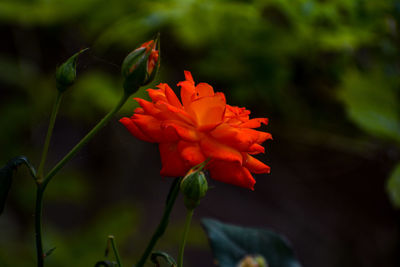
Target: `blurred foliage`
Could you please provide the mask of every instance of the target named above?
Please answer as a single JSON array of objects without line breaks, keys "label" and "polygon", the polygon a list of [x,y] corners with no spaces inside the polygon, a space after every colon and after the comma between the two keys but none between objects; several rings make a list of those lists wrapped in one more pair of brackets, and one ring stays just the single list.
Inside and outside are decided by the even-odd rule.
[{"label": "blurred foliage", "polygon": [[[115,204],[111,207],[103,207],[100,213],[96,215],[94,220],[80,227],[78,231],[66,232],[59,229],[46,226],[46,234],[44,244],[46,251],[52,247],[56,248],[53,254],[48,257],[47,261],[50,266],[93,266],[97,259],[101,259],[106,247],[106,238],[111,233],[118,237],[119,246],[124,246],[126,243],[135,232],[136,226],[138,223],[139,214],[135,213],[136,208],[130,204],[123,203]],[[33,266],[35,261],[34,252],[30,246],[23,245],[16,243],[15,237],[10,237],[4,236],[0,242],[0,262],[1,266]],[[128,261],[134,262],[132,258],[129,254],[123,257]],[[32,240],[25,240],[25,243],[30,244]]]},{"label": "blurred foliage", "polygon": [[[361,138],[399,149],[399,106],[400,42],[399,38],[400,0],[375,1],[359,0],[149,0],[136,1],[126,0],[111,1],[101,0],[1,0],[0,5],[0,29],[3,37],[0,46],[0,166],[15,155],[26,154],[35,164],[39,157],[44,134],[55,93],[55,69],[58,64],[84,47],[92,48],[79,59],[77,82],[66,94],[60,108],[59,120],[67,120],[71,128],[78,128],[84,124],[91,125],[113,106],[122,92],[119,66],[125,56],[140,43],[154,36],[157,31],[161,33],[161,70],[158,80],[172,85],[183,78],[183,69],[191,70],[197,82],[204,81],[225,92],[230,104],[249,106],[256,113],[262,113],[271,119],[272,129],[287,129],[282,132],[295,135],[293,139],[307,141],[326,140],[326,134],[353,139]],[[123,233],[128,235],[135,225],[138,209],[126,207],[112,211],[122,215],[117,218],[99,214],[84,230],[67,235],[49,224],[48,237],[57,248],[54,254],[49,257],[54,266],[65,266],[64,261],[70,261],[75,266],[89,266],[97,260],[104,249],[106,235],[112,233],[117,237],[120,246],[124,246]],[[9,232],[0,242],[0,266],[30,266],[34,261],[30,239],[23,234],[23,226],[15,227],[15,215],[6,213],[0,222]],[[47,199],[54,201],[84,202],[93,196],[94,181],[83,178],[85,174],[71,169],[51,185]],[[15,187],[14,205],[29,215],[34,192],[32,181],[18,181],[20,186]],[[396,168],[387,187],[397,204],[399,188]],[[131,99],[120,113],[129,114],[136,106]],[[302,129],[312,130],[313,138],[308,138]],[[203,237],[194,238],[203,246],[205,242]],[[18,241],[8,236],[13,234],[22,236]],[[145,87],[136,94],[145,97]],[[199,235],[200,227],[195,227],[194,236]],[[169,234],[174,237],[179,228]],[[342,149],[346,149],[346,145],[337,144]],[[391,167],[399,159],[394,157]]]},{"label": "blurred foliage", "polygon": [[398,208],[400,208],[400,164],[397,164],[394,169],[389,178],[387,184],[387,190],[390,197],[394,206]]},{"label": "blurred foliage", "polygon": [[350,118],[365,131],[380,137],[385,138],[400,144],[400,108],[397,94],[397,90],[400,80],[396,77],[389,77],[379,72],[370,72],[367,80],[358,71],[348,71],[345,76],[342,90],[339,91],[339,95],[348,110]]}]

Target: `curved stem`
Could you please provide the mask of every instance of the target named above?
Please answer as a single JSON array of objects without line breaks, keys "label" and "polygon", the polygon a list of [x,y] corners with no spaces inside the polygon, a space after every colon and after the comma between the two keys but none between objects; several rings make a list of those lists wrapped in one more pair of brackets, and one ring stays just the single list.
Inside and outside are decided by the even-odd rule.
[{"label": "curved stem", "polygon": [[51,115],[47,133],[46,136],[41,157],[41,159],[36,176],[38,183],[41,183],[43,176],[44,165],[46,161],[48,151],[50,142],[54,127],[56,119],[57,114],[58,112],[62,97],[62,93],[61,92],[57,90],[57,94],[56,99],[54,103]]},{"label": "curved stem", "polygon": [[188,210],[185,223],[183,236],[182,239],[179,251],[178,262],[178,267],[182,267],[183,265],[183,259],[184,251],[188,234],[190,227],[191,221],[194,211],[194,209],[190,209],[192,210]]},{"label": "curved stem", "polygon": [[70,151],[67,155],[65,155],[63,159],[59,161],[55,167],[46,175],[43,181],[43,188],[46,188],[47,185],[50,181],[61,168],[80,150],[98,131],[106,125],[115,113],[119,111],[119,110],[123,105],[126,101],[128,99],[129,95],[124,94],[123,96],[118,103],[100,122],[73,148]]},{"label": "curved stem", "polygon": [[167,199],[167,201],[162,218],[152,237],[140,259],[136,265],[134,266],[137,267],[143,267],[153,249],[158,240],[164,233],[168,225],[169,221],[169,217],[177,197],[179,192],[180,184],[182,178],[178,178],[180,179],[175,179],[174,183],[172,185],[169,193]]}]

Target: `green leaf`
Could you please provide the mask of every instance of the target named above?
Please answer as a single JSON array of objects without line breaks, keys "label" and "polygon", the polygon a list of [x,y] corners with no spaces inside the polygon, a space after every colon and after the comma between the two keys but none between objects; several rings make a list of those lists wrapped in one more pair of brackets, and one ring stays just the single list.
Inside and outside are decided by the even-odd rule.
[{"label": "green leaf", "polygon": [[177,264],[174,258],[169,255],[168,253],[160,251],[154,251],[151,255],[151,261],[157,266],[161,266],[158,260],[158,257],[160,257],[165,260],[166,263],[171,267],[176,267],[177,265]]},{"label": "green leaf", "polygon": [[4,209],[7,196],[11,186],[12,180],[13,171],[15,171],[19,165],[24,164],[28,167],[33,178],[34,176],[35,178],[36,172],[33,166],[29,163],[28,159],[24,156],[19,156],[9,161],[5,166],[0,169],[0,214],[2,213]]},{"label": "green leaf", "polygon": [[238,263],[247,256],[254,256],[261,255],[266,261],[269,267],[299,267],[301,266],[295,257],[293,252],[287,240],[283,237],[267,229],[247,228],[229,224],[225,224],[213,219],[203,219],[202,223],[208,235],[215,259],[216,259],[219,267],[228,267],[237,266]]},{"label": "green leaf", "polygon": [[386,188],[392,203],[396,208],[400,208],[400,163],[398,163],[395,167],[390,176],[387,182],[387,186]]}]

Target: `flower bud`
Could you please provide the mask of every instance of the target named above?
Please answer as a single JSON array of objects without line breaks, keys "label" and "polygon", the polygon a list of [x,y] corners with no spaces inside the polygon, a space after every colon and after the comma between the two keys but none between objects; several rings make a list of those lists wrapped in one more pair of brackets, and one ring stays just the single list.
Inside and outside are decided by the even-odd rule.
[{"label": "flower bud", "polygon": [[122,74],[125,79],[123,85],[126,93],[130,95],[138,90],[140,86],[146,85],[153,81],[157,72],[159,68],[160,63],[159,58],[159,36],[155,40],[151,40],[143,44],[138,48],[131,52],[124,60],[122,64]]},{"label": "flower bud", "polygon": [[77,60],[79,55],[85,51],[89,49],[87,48],[78,52],[72,56],[60,66],[57,68],[56,73],[56,85],[57,89],[61,92],[63,92],[71,86],[74,82],[76,78],[76,66]]},{"label": "flower bud", "polygon": [[208,185],[207,180],[203,171],[199,170],[194,171],[190,170],[186,176],[183,179],[180,186],[181,191],[184,196],[184,203],[187,209],[191,210],[198,206],[200,202],[200,199],[204,197],[208,189]]},{"label": "flower bud", "polygon": [[240,267],[268,267],[268,265],[264,257],[260,255],[250,256],[248,255],[241,260],[237,266]]}]

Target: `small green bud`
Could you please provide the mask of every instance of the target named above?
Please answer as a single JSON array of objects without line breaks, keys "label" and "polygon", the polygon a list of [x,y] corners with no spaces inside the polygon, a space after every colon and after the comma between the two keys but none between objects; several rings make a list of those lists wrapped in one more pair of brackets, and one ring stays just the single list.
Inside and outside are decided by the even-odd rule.
[{"label": "small green bud", "polygon": [[195,208],[199,205],[200,201],[205,195],[208,189],[208,185],[207,180],[203,171],[199,170],[194,171],[190,170],[186,176],[183,179],[180,186],[181,191],[184,196],[184,203],[187,209],[191,210]]},{"label": "small green bud", "polygon": [[146,85],[153,81],[159,68],[160,63],[159,58],[159,36],[155,40],[151,40],[143,44],[138,48],[131,52],[124,60],[121,68],[122,74],[125,79],[123,85],[126,93],[130,95],[138,90],[142,86]]},{"label": "small green bud", "polygon": [[61,92],[63,92],[69,88],[74,82],[76,78],[76,66],[77,60],[79,55],[85,51],[89,48],[85,48],[72,56],[60,66],[57,68],[56,73],[56,85],[57,89]]}]

